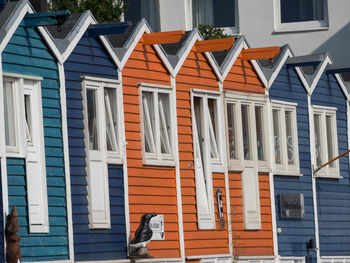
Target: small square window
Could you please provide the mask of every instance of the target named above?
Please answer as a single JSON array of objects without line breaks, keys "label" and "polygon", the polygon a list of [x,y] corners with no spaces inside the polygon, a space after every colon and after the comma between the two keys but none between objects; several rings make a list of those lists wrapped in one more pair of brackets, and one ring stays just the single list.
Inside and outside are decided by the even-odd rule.
[{"label": "small square window", "polygon": [[[315,162],[317,167],[316,168],[331,160],[338,155],[337,132],[336,117],[336,113],[335,109],[328,109],[316,106],[313,106],[313,114],[314,136]],[[317,176],[328,177],[339,177],[339,165],[337,159],[317,172]]]},{"label": "small square window", "polygon": [[324,28],[328,28],[327,1],[323,0],[276,0],[276,8],[275,12],[276,22],[276,27],[277,31],[286,31],[311,30],[315,30]]},{"label": "small square window", "polygon": [[174,126],[171,121],[173,112],[171,108],[171,90],[168,88],[154,88],[150,87],[141,87],[141,99],[143,138],[144,162],[145,164],[156,165],[174,165],[173,149],[174,141]]},{"label": "small square window", "polygon": [[278,103],[274,103],[272,106],[272,113],[273,135],[274,157],[274,172],[277,174],[287,175],[290,174],[295,175],[299,175],[299,162],[297,128],[296,111],[296,107],[291,105],[285,104],[282,102]]}]

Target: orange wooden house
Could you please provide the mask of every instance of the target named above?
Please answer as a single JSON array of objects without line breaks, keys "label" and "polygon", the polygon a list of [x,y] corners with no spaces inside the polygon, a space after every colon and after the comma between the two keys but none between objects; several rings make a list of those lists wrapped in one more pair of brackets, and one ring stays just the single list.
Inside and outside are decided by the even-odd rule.
[{"label": "orange wooden house", "polygon": [[[153,235],[152,241],[148,246],[151,256],[162,259],[167,262],[182,262],[183,255],[181,245],[182,234],[181,229],[182,224],[179,204],[181,204],[178,166],[177,161],[177,142],[175,108],[170,107],[175,103],[175,92],[171,76],[172,68],[158,44],[159,34],[150,32],[149,25],[144,20],[130,26],[124,34],[107,36],[113,46],[121,62],[121,76],[123,88],[123,98],[125,126],[128,184],[130,228],[130,235],[132,239],[143,214],[155,212],[162,217],[164,225],[164,234]],[[176,32],[174,42],[178,41],[183,32]]]},{"label": "orange wooden house", "polygon": [[255,259],[261,262],[273,260],[276,256],[274,250],[274,242],[276,235],[273,221],[275,217],[273,206],[274,199],[269,187],[273,179],[270,173],[270,139],[268,135],[269,124],[268,120],[269,108],[268,94],[265,88],[266,80],[255,60],[259,59],[272,59],[280,52],[278,47],[261,48],[249,49],[243,37],[235,40],[235,44],[224,56],[224,52],[213,53],[222,71],[222,79],[224,95],[227,128],[226,132],[229,189],[230,197],[233,256],[239,259]]}]

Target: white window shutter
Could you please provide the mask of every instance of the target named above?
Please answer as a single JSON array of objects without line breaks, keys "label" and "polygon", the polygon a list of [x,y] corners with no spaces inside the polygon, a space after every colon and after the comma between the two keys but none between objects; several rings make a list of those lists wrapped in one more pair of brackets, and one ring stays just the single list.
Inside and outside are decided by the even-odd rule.
[{"label": "white window shutter", "polygon": [[90,160],[89,171],[89,188],[90,210],[91,219],[90,227],[95,228],[110,228],[110,221],[109,198],[108,180],[107,173],[107,167],[105,163],[100,161],[96,161]]},{"label": "white window shutter", "polygon": [[194,153],[195,169],[196,191],[197,207],[198,225],[199,229],[214,229],[214,224],[213,219],[211,215],[210,208],[210,204],[208,194],[206,181],[204,169],[200,149],[199,139],[195,116],[193,113],[193,127],[194,129],[193,134],[194,148],[195,146]]},{"label": "white window shutter", "polygon": [[258,176],[256,168],[250,168],[246,167],[242,173],[243,194],[244,210],[245,229],[249,229],[252,230],[257,229],[261,229],[260,205],[259,194],[259,187]]}]

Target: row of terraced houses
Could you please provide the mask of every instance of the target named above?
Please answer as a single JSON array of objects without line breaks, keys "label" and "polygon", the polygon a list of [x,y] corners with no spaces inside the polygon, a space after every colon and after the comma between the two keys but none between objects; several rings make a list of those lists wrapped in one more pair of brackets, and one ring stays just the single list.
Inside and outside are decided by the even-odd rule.
[{"label": "row of terraced houses", "polygon": [[1,184],[0,261],[5,262],[5,220],[14,205],[18,211],[20,245],[23,262],[130,262],[128,246],[144,214],[154,212],[158,214],[156,218],[163,226],[148,245],[150,257],[135,262],[202,263],[255,262],[259,263],[278,262],[350,262],[350,205],[349,156],[345,155],[318,169],[324,164],[348,150],[350,114],[348,84],[342,76],[350,67],[333,64],[329,53],[295,57],[290,46],[250,47],[244,36],[204,41],[198,30],[161,32],[153,33],[145,20],[134,23],[98,24],[90,12],[71,15],[64,25],[56,25],[67,12],[35,13],[28,0],[7,3],[0,12],[0,148]]}]

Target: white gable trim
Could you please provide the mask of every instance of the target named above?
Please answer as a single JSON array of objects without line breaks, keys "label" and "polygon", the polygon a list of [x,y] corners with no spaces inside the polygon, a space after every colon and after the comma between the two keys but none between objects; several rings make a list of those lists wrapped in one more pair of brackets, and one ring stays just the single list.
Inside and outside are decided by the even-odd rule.
[{"label": "white gable trim", "polygon": [[[192,49],[194,45],[198,40],[202,40],[202,39],[197,29],[196,31],[192,31],[191,34],[192,35],[190,40],[188,44],[180,49],[180,53],[179,60],[175,68],[174,69],[174,76],[176,76],[180,70],[188,55]],[[186,43],[188,40],[187,38]]]},{"label": "white gable trim", "polygon": [[224,80],[219,67],[215,60],[213,58],[211,54],[213,53],[210,52],[205,52],[205,55],[207,59],[208,60],[210,65],[213,69],[217,77],[220,82],[224,82],[222,81]]},{"label": "white gable trim", "polygon": [[[15,32],[27,13],[34,13],[34,11],[31,7],[28,0],[24,0],[20,2],[18,7],[16,7],[16,10],[20,10],[18,15],[17,16],[11,15],[5,26],[5,30],[7,33],[5,37],[1,43],[0,44],[0,53],[2,53],[5,48]],[[60,53],[45,28],[41,27],[37,27],[44,40],[48,45],[51,50],[58,61],[60,63],[62,63],[62,58]],[[8,26],[9,24],[9,28],[6,28]]]},{"label": "white gable trim", "polygon": [[291,57],[292,57],[291,50],[290,52],[289,48],[281,60],[279,64],[276,69],[271,76],[270,80],[268,80],[268,89],[270,88],[280,72],[280,71],[288,58]]},{"label": "white gable trim", "polygon": [[349,92],[347,90],[346,86],[345,86],[344,82],[338,73],[334,74],[334,75],[338,82],[344,94],[348,101],[349,99],[350,101]]},{"label": "white gable trim", "polygon": [[[143,19],[138,26],[140,26],[140,28],[137,32],[132,34],[129,38],[126,44],[127,50],[120,62],[120,69],[122,70],[130,57],[136,46],[139,42],[142,36],[146,33],[151,33],[151,30],[146,21]],[[173,68],[169,62],[164,52],[157,43],[156,45],[152,45],[155,50],[160,57],[163,63],[171,75],[174,76],[174,73]],[[129,41],[131,41],[130,45]]]},{"label": "white gable trim", "polygon": [[332,63],[331,60],[328,55],[327,55],[317,73],[317,74],[314,79],[309,89],[310,94],[312,94],[317,85],[317,84],[325,70],[327,66],[327,65]]},{"label": "white gable trim", "polygon": [[[237,47],[235,47],[235,43],[231,48],[229,56],[231,56],[231,58],[225,63],[223,67],[224,69],[222,74],[223,80],[225,80],[228,74],[232,68],[232,67],[242,50],[244,46],[244,41],[242,41],[240,45]],[[233,54],[232,56],[232,52],[234,52]],[[238,40],[239,39],[235,40],[238,41]]]}]

